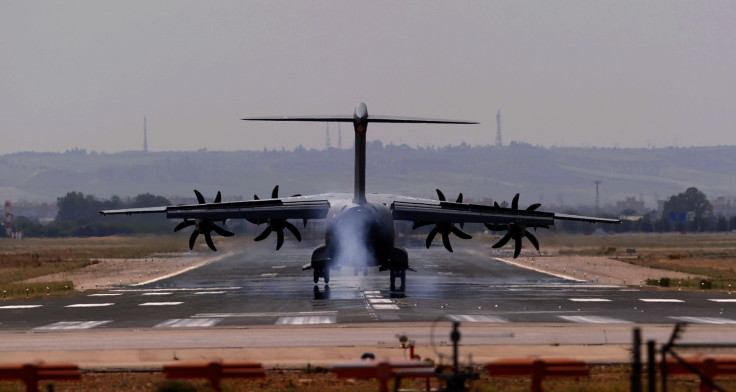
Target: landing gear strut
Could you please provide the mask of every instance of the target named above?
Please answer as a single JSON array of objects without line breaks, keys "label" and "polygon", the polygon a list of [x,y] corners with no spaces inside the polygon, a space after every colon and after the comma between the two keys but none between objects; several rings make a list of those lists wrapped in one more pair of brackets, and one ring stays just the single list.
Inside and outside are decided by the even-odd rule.
[{"label": "landing gear strut", "polygon": [[390,291],[396,291],[396,287],[395,282],[398,277],[401,281],[399,291],[405,291],[406,275],[406,269],[390,269]]},{"label": "landing gear strut", "polygon": [[320,276],[324,279],[324,283],[328,285],[330,278],[329,272],[329,268],[313,268],[313,280],[316,285],[319,281]]}]

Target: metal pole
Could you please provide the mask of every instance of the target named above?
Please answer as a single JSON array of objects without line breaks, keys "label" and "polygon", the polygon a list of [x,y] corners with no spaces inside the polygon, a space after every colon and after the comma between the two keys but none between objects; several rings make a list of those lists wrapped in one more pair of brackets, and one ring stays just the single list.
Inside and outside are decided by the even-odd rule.
[{"label": "metal pole", "polygon": [[647,343],[647,362],[648,384],[648,392],[656,392],[656,358],[655,360],[656,353],[656,344],[654,340],[649,340]]},{"label": "metal pole", "polygon": [[641,377],[642,373],[641,350],[641,330],[638,328],[634,328],[633,333],[633,346],[632,348],[633,362],[631,378],[631,392],[641,392],[642,388]]}]

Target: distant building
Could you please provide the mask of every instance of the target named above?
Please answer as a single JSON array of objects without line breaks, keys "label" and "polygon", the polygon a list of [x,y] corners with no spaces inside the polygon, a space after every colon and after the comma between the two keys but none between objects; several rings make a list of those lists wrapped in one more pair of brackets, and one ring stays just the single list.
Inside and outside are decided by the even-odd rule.
[{"label": "distant building", "polygon": [[638,200],[634,197],[626,197],[625,201],[617,201],[616,203],[615,210],[619,213],[627,210],[632,211],[638,214],[644,213],[647,211],[644,205],[644,200]]}]

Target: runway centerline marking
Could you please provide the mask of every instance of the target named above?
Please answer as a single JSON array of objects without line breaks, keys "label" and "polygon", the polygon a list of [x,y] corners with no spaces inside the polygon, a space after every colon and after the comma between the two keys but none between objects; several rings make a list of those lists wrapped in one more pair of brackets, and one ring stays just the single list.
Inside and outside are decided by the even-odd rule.
[{"label": "runway centerline marking", "polygon": [[260,317],[297,317],[320,316],[333,316],[337,314],[337,311],[315,311],[313,312],[264,312],[242,313],[206,313],[196,314],[191,318],[237,318]]},{"label": "runway centerline marking", "polygon": [[226,292],[224,291],[197,291],[199,292],[194,292],[195,295],[210,295],[219,294],[223,294]]},{"label": "runway centerline marking", "polygon": [[166,292],[148,292],[140,294],[143,296],[164,296],[173,294],[172,292],[168,291]]},{"label": "runway centerline marking", "polygon": [[97,293],[88,295],[90,297],[103,297],[118,296],[122,296],[122,293]]},{"label": "runway centerline marking", "polygon": [[138,305],[140,306],[174,306],[183,304],[183,302],[145,302],[147,303],[142,303]]},{"label": "runway centerline marking", "polygon": [[708,299],[708,301],[710,301],[720,303],[736,303],[736,298],[729,298],[727,299]]}]

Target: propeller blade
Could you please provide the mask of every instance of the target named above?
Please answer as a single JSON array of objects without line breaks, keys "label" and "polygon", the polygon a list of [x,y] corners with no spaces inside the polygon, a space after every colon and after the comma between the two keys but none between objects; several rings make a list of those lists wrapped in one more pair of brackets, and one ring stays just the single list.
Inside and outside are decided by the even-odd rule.
[{"label": "propeller blade", "polygon": [[306,218],[304,218],[303,221],[303,227],[305,228],[307,224],[308,219]]},{"label": "propeller blade", "polygon": [[450,252],[453,252],[453,249],[452,249],[448,233],[442,233],[442,239],[444,247]]},{"label": "propeller blade", "polygon": [[284,242],[284,235],[283,230],[276,230],[277,238],[277,245],[276,250],[279,250],[282,246]]},{"label": "propeller blade", "polygon": [[214,203],[220,203],[222,198],[221,192],[219,191],[218,191],[216,196],[214,200]]},{"label": "propeller blade", "polygon": [[302,239],[300,233],[296,227],[294,225],[287,221],[284,221],[284,225],[294,236],[298,241],[301,241]]},{"label": "propeller blade", "polygon": [[213,224],[212,226],[212,230],[216,232],[218,234],[225,237],[230,237],[234,235],[235,234],[231,232],[218,226],[218,225]]},{"label": "propeller blade", "polygon": [[432,243],[434,238],[439,231],[436,227],[431,230],[426,239],[426,248],[429,249],[431,244]]},{"label": "propeller blade", "polygon": [[412,229],[414,229],[428,225],[433,224],[434,224],[434,222],[424,221],[415,221],[413,225]]},{"label": "propeller blade", "polygon": [[511,235],[509,231],[501,240],[500,240],[495,244],[491,247],[494,248],[498,248],[502,247],[507,244],[510,239],[511,239]]},{"label": "propeller blade", "polygon": [[278,198],[279,186],[280,185],[276,185],[273,190],[272,193],[271,198],[274,199]]},{"label": "propeller blade", "polygon": [[194,192],[198,201],[199,204],[204,204],[206,203],[204,198],[202,194],[197,190],[195,188]]},{"label": "propeller blade", "polygon": [[452,226],[451,229],[452,233],[453,233],[457,236],[462,239],[470,239],[473,237],[454,226]]},{"label": "propeller blade", "polygon": [[261,234],[254,239],[254,241],[259,241],[263,240],[269,236],[272,231],[272,229],[269,225]]},{"label": "propeller blade", "polygon": [[209,231],[206,231],[202,234],[204,234],[205,240],[209,248],[213,250],[213,251],[217,251],[217,249],[214,244]]},{"label": "propeller blade", "polygon": [[537,239],[534,235],[527,231],[526,233],[525,231],[525,237],[529,239],[529,240],[536,249],[538,252],[539,250],[539,243]]},{"label": "propeller blade", "polygon": [[184,220],[184,221],[180,223],[174,228],[174,232],[177,232],[184,228],[194,225],[197,222],[190,220]]},{"label": "propeller blade", "polygon": [[515,247],[513,259],[514,257],[514,259],[518,257],[521,251],[522,247],[521,238],[516,238],[515,241]]},{"label": "propeller blade", "polygon": [[446,200],[445,196],[441,190],[437,189],[436,190],[437,194],[440,201],[446,201]]},{"label": "propeller blade", "polygon": [[541,206],[541,203],[535,203],[526,208],[526,211],[534,211]]},{"label": "propeller blade", "polygon": [[199,234],[199,230],[197,229],[195,229],[190,236],[189,241],[189,246],[190,250],[192,250],[195,243],[196,239]]},{"label": "propeller blade", "polygon": [[518,210],[518,206],[519,198],[520,194],[518,192],[514,197],[512,201],[512,209],[517,210]]}]

